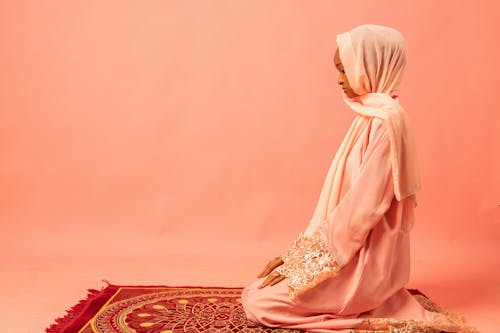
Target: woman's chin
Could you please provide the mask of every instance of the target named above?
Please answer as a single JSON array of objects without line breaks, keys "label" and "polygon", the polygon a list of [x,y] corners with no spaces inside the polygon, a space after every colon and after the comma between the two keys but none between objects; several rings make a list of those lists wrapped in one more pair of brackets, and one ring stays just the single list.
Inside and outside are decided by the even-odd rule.
[{"label": "woman's chin", "polygon": [[356,93],[344,90],[343,89],[343,93],[345,97],[349,99],[353,99],[358,97],[360,96],[356,94]]}]

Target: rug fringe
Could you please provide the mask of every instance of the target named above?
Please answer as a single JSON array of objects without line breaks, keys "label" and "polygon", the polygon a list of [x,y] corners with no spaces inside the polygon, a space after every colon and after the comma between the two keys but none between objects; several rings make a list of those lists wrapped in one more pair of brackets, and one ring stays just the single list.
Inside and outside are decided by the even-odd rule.
[{"label": "rug fringe", "polygon": [[93,289],[87,289],[87,294],[86,298],[81,300],[65,312],[67,314],[54,320],[56,321],[44,330],[47,333],[63,333],[66,329],[70,328],[74,325],[78,325],[79,318],[89,309],[89,307],[97,306],[109,297],[116,291],[118,287],[109,282],[107,279],[102,279],[101,281],[106,283],[106,286],[101,286],[101,290]]},{"label": "rug fringe", "polygon": [[66,310],[66,315],[55,319],[55,323],[51,324],[50,327],[46,328],[45,332],[50,333],[60,333],[64,331],[64,330],[73,320],[75,318],[82,313],[88,303],[94,299],[100,294],[102,290],[101,291],[94,289],[87,289],[88,293],[85,299],[80,300],[77,304],[73,306],[68,310]]},{"label": "rug fringe", "polygon": [[108,285],[106,287],[102,287],[101,290],[106,289],[104,288],[108,287],[112,285],[107,279],[104,279],[100,280]]}]

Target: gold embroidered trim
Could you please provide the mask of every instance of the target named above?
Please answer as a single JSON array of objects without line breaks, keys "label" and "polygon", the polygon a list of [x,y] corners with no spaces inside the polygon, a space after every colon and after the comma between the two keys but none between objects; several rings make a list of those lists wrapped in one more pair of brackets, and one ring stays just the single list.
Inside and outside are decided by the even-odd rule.
[{"label": "gold embroidered trim", "polygon": [[356,330],[352,332],[373,332],[408,333],[439,333],[443,332],[464,333],[480,333],[475,327],[466,325],[463,323],[455,323],[443,314],[439,313],[436,313],[436,317],[432,322],[428,322],[421,320],[404,319],[384,318],[372,318],[366,319],[356,326]]},{"label": "gold embroidered trim", "polygon": [[335,275],[340,268],[329,252],[326,245],[316,233],[311,236],[305,236],[302,232],[282,257],[284,263],[275,270],[288,278],[289,294],[292,299],[300,295],[309,289],[331,276]]},{"label": "gold embroidered trim", "polygon": [[443,332],[464,333],[480,333],[474,326],[467,325],[464,317],[438,305],[424,296],[418,295],[413,295],[423,308],[435,314],[432,322],[428,322],[420,320],[385,318],[369,318],[365,319],[359,324],[353,332],[359,333],[364,332],[379,332],[402,333],[439,333]]}]

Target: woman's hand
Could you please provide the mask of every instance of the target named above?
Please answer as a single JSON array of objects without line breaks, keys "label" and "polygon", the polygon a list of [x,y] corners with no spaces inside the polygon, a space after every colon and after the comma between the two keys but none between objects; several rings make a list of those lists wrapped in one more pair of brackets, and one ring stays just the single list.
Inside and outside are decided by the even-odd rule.
[{"label": "woman's hand", "polygon": [[[258,288],[263,288],[269,285],[274,285],[286,278],[286,277],[282,275],[275,271],[273,270],[283,264],[283,261],[281,257],[276,257],[270,261],[269,262],[258,276],[260,278],[264,277],[268,276],[267,277]],[[274,272],[271,274],[269,273]]]},{"label": "woman's hand", "polygon": [[268,275],[276,268],[283,264],[283,262],[282,258],[278,256],[273,259],[267,264],[263,270],[257,277],[260,278],[264,277]]},{"label": "woman's hand", "polygon": [[275,271],[272,274],[268,275],[266,279],[262,282],[262,284],[258,286],[258,290],[259,289],[263,288],[269,285],[270,286],[274,285],[280,282],[286,278],[286,277]]}]

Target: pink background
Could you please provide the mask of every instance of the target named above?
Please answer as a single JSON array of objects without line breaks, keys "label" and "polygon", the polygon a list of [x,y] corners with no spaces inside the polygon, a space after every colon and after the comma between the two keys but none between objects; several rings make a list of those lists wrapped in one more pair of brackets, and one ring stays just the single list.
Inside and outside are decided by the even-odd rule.
[{"label": "pink background", "polygon": [[312,215],[327,169],[354,115],[343,102],[334,65],[335,35],[363,23],[390,25],[401,31],[407,40],[408,64],[399,99],[412,119],[421,163],[423,184],[413,236],[412,279],[409,286],[418,288],[436,301],[462,313],[483,332],[493,331],[500,299],[500,174],[498,92],[500,85],[498,34],[500,5],[494,1],[335,1],[11,1],[0,1],[0,194],[1,312],[7,316],[8,332],[40,332],[85,294],[85,288],[99,288],[103,277],[116,284],[216,285],[242,286],[250,282],[269,258],[279,255],[306,225]]}]

